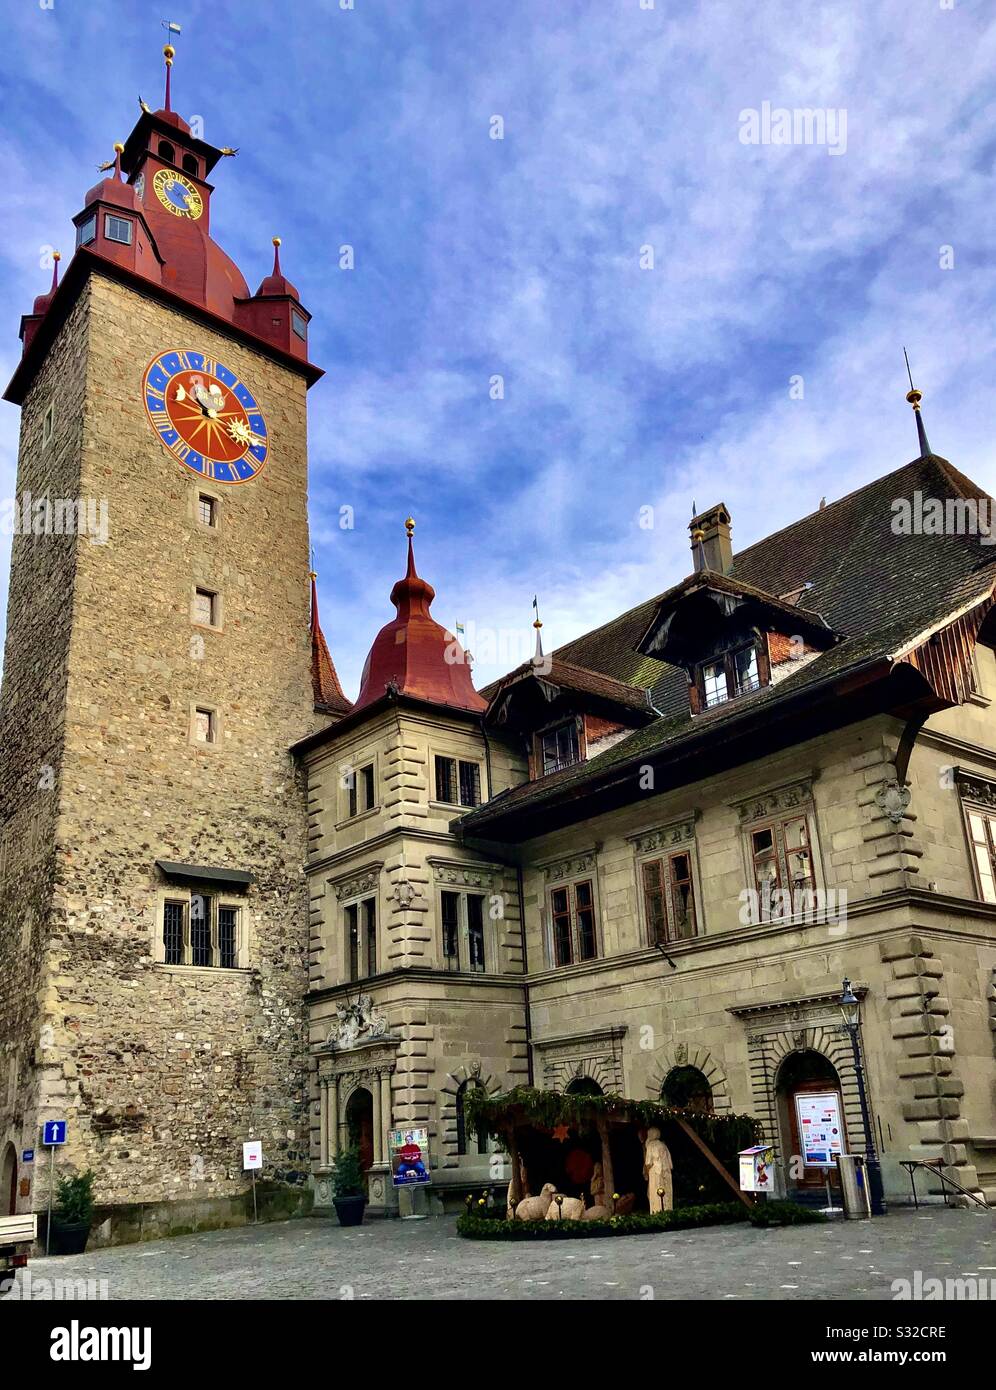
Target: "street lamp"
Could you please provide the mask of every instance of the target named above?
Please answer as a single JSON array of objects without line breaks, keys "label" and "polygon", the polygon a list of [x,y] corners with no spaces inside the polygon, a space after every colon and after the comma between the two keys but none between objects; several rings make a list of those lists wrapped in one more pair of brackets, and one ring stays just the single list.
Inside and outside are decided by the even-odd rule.
[{"label": "street lamp", "polygon": [[844,1029],[850,1037],[866,1144],[865,1164],[872,1215],[882,1215],[886,1213],[886,1207],[880,1166],[875,1146],[874,1137],[866,1090],[860,1039],[860,1001],[853,991],[850,979],[844,978],[842,985],[842,993],[839,1001]]}]

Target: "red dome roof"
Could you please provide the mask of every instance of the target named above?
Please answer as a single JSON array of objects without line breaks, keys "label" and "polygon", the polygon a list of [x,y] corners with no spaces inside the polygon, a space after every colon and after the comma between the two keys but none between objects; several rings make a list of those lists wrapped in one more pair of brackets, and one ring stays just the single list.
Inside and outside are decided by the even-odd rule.
[{"label": "red dome roof", "polygon": [[474,690],[468,658],[454,636],[432,618],[429,610],[436,591],[416,573],[411,535],[409,528],[407,574],[392,588],[391,599],[397,610],[396,618],[384,626],[375,639],[365,664],[354,712],[382,698],[388,690],[430,702],[475,712],[484,712],[488,702]]}]

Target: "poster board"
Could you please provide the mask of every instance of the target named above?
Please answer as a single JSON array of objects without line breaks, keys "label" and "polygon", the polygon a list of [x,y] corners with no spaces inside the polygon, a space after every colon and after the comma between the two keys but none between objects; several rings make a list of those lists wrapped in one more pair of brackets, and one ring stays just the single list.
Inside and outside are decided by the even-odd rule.
[{"label": "poster board", "polygon": [[388,1135],[390,1160],[393,1186],[400,1188],[429,1184],[431,1180],[429,1165],[429,1134],[426,1128],[391,1129]]},{"label": "poster board", "polygon": [[835,1165],[835,1154],[844,1152],[844,1132],[841,1113],[839,1092],[798,1092],[794,1097],[798,1130],[804,1167],[826,1167]]}]

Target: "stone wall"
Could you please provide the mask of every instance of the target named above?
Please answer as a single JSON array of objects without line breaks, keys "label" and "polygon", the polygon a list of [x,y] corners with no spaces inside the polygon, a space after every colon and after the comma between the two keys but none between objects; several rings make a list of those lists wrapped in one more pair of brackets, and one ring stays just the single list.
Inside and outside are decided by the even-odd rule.
[{"label": "stone wall", "polygon": [[[61,1158],[68,1167],[94,1167],[101,1204],[225,1199],[245,1190],[240,1143],[251,1134],[263,1139],[267,1176],[303,1182],[308,1136],[304,999],[307,977],[307,893],[302,868],[306,831],[304,789],[287,748],[316,727],[310,677],[305,384],[300,376],[253,350],[96,274],[26,401],[22,471],[34,471],[35,420],[54,394],[57,420],[74,421],[78,491],[108,503],[108,544],[76,543],[72,587],[62,584],[57,603],[71,623],[65,715],[51,703],[36,712],[52,744],[63,738],[54,888],[42,934],[51,960],[41,987],[52,1023],[37,1061],[56,1078],[33,1120],[68,1113],[70,1139]],[[163,449],[146,420],[140,387],[147,362],[169,347],[200,349],[235,369],[257,396],[268,422],[271,451],[260,478],[245,485],[206,487]],[[156,860],[249,870],[253,881],[242,904],[246,968],[225,970],[157,964],[163,884]],[[90,343],[75,402],[50,369],[73,335]],[[193,629],[190,603],[198,583],[222,595],[223,630]],[[222,734],[216,746],[194,745],[189,731],[194,704],[217,706]],[[221,522],[215,531],[197,524],[198,491],[216,494]],[[15,550],[11,591],[15,611],[31,583]]]},{"label": "stone wall", "polygon": [[[52,1055],[53,1029],[62,1017],[53,977],[56,961],[48,927],[56,867],[55,826],[63,779],[63,737],[77,548],[75,537],[16,531],[13,535],[0,717],[0,1150],[8,1140],[18,1153],[37,1144],[40,1108],[61,1102],[65,1085],[62,1061]],[[24,499],[78,498],[89,348],[90,295],[87,289],[64,325],[22,410],[15,502],[21,519]],[[43,417],[53,401],[51,437],[43,443]],[[30,1210],[31,1195],[20,1204]]]}]

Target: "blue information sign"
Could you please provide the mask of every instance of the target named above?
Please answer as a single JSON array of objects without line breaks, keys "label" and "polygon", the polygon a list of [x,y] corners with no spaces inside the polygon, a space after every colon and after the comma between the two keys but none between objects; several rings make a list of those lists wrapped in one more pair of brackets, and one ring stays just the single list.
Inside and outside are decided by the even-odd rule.
[{"label": "blue information sign", "polygon": [[25,1149],[22,1153],[22,1162],[27,1163],[33,1162],[34,1158],[34,1149]]},{"label": "blue information sign", "polygon": [[63,1145],[66,1141],[66,1133],[67,1123],[64,1119],[45,1122],[43,1129],[43,1143],[47,1146]]}]

